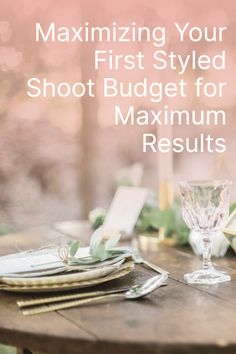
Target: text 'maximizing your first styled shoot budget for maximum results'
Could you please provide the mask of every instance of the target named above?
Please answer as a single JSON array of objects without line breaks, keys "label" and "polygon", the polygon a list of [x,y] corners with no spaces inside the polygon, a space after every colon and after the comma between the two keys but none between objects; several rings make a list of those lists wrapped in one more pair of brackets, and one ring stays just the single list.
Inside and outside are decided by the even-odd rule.
[{"label": "text 'maximizing your first styled shoot budget for maximum results'", "polygon": [[[45,42],[76,43],[85,45],[90,42],[94,42],[98,45],[94,51],[93,62],[93,69],[105,71],[110,75],[101,78],[103,85],[99,84],[100,95],[107,99],[112,99],[116,98],[120,101],[131,98],[141,101],[141,108],[145,99],[147,107],[138,110],[132,105],[123,109],[122,105],[114,104],[114,124],[133,125],[222,125],[226,125],[226,113],[223,109],[216,110],[212,109],[188,110],[171,109],[169,103],[171,99],[178,97],[184,100],[188,99],[188,83],[184,77],[190,70],[203,73],[210,69],[218,71],[225,70],[226,52],[223,48],[213,54],[201,53],[194,49],[183,52],[168,47],[168,32],[166,26],[155,26],[151,27],[139,26],[136,22],[132,22],[127,26],[120,26],[117,22],[113,22],[108,26],[95,26],[87,21],[81,26],[58,26],[54,21],[47,25],[35,22],[35,42]],[[91,78],[84,82],[54,82],[44,77],[33,76],[27,80],[27,94],[30,98],[43,97],[59,97],[63,98],[70,97],[80,98],[86,95],[92,98],[97,97],[97,82]],[[225,32],[228,28],[224,26],[202,27],[192,26],[189,22],[183,23],[174,22],[172,26],[176,36],[176,40],[180,46],[189,40],[193,45],[200,42],[211,43],[223,42]],[[208,82],[202,73],[192,84],[196,98],[206,97],[210,99],[216,97],[222,99],[227,82]],[[214,141],[213,137],[207,138],[200,136],[201,151],[205,151],[203,147],[206,143],[208,152],[225,152],[225,142],[223,138],[219,138]],[[143,72],[143,77],[133,81],[123,80],[114,74],[120,70]],[[172,81],[168,81],[160,75],[156,75],[157,81],[144,76],[147,65],[152,72],[155,79],[155,73],[163,73],[167,70],[174,73]],[[143,151],[145,152],[148,147],[154,152],[153,139],[148,134],[144,134]],[[119,50],[119,46],[113,49],[105,44],[118,42],[121,46],[126,44],[127,51]],[[148,66],[146,60],[146,53],[143,49],[142,45],[148,45],[153,49],[149,51]],[[136,44],[137,51],[129,50],[127,43]],[[168,143],[168,148],[158,146],[159,150],[167,153],[171,148]],[[182,152],[184,147],[175,145],[174,152]],[[193,153],[199,148],[199,140],[193,144]],[[210,147],[212,139],[215,144],[214,148]],[[158,104],[158,109],[152,105]]]}]

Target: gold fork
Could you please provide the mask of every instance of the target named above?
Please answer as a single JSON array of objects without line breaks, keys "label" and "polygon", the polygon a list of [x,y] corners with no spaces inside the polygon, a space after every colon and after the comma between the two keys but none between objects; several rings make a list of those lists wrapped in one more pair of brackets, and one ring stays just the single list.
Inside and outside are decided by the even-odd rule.
[{"label": "gold fork", "polygon": [[25,300],[18,300],[17,303],[18,307],[21,308],[33,306],[38,305],[47,304],[65,301],[66,300],[71,300],[80,299],[105,295],[107,294],[120,293],[127,291],[130,287],[123,287],[123,288],[104,291],[99,291],[87,292],[70,294],[55,296],[44,297],[35,299]]}]

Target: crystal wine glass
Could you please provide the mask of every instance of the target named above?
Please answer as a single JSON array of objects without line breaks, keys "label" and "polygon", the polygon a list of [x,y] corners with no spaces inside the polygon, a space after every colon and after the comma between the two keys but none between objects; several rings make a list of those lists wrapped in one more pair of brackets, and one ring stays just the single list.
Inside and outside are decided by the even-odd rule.
[{"label": "crystal wine glass", "polygon": [[183,219],[189,228],[201,234],[201,245],[203,252],[203,264],[201,269],[185,275],[184,277],[188,283],[211,284],[215,284],[221,282],[230,281],[231,277],[227,273],[215,269],[212,264],[211,261],[212,237],[216,231],[223,230],[229,215],[229,202],[231,182],[227,181],[214,181],[185,181],[180,183]]}]

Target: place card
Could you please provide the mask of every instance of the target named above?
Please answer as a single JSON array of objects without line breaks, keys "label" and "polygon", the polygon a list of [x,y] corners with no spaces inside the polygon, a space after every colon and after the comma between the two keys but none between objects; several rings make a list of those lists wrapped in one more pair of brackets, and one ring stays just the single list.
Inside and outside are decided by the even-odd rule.
[{"label": "place card", "polygon": [[128,235],[131,234],[137,221],[144,204],[147,197],[148,191],[146,188],[134,187],[127,187],[123,186],[118,188],[113,199],[108,211],[103,225],[105,229],[117,230],[123,232]]}]

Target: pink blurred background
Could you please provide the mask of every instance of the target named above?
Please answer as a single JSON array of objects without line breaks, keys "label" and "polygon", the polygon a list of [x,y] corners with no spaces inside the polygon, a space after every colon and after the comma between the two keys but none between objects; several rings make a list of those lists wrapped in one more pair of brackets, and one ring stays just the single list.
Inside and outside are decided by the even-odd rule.
[{"label": "pink blurred background", "polygon": [[[0,153],[0,224],[17,228],[69,219],[85,218],[90,209],[98,205],[107,207],[117,184],[128,173],[125,169],[136,163],[140,163],[144,170],[142,184],[158,192],[157,173],[162,167],[158,165],[157,153],[142,153],[142,133],[147,132],[155,132],[155,127],[120,126],[115,128],[113,109],[115,100],[102,98],[99,86],[104,76],[113,76],[123,80],[136,81],[144,76],[157,81],[161,77],[147,64],[144,72],[127,71],[111,72],[104,70],[95,71],[93,67],[93,53],[96,48],[135,53],[138,49],[144,51],[148,61],[151,43],[129,43],[129,45],[87,43],[83,45],[76,43],[35,43],[35,21],[47,26],[53,21],[59,26],[81,26],[86,20],[95,25],[108,26],[113,20],[120,24],[130,24],[133,20],[138,24],[148,26],[165,26],[169,29],[168,46],[173,50],[186,54],[193,49],[207,54],[224,48],[227,53],[227,67],[225,71],[219,72],[212,70],[202,73],[188,71],[184,76],[185,80],[192,81],[197,74],[205,77],[210,81],[228,81],[228,85],[223,99],[195,99],[189,91],[187,100],[175,99],[172,104],[174,108],[191,109],[201,109],[214,108],[227,110],[227,127],[205,127],[204,132],[227,138],[227,150],[225,154],[175,154],[173,167],[175,186],[179,179],[201,178],[229,178],[236,182],[236,167],[234,161],[236,146],[235,136],[236,124],[234,117],[236,109],[236,47],[235,43],[236,23],[235,13],[236,3],[232,0],[172,0],[111,0],[77,1],[53,0],[16,0],[12,2],[2,0],[0,4]],[[26,94],[26,81],[32,76],[43,77],[56,82],[65,81],[71,82],[86,81],[90,78],[97,82],[97,99],[85,98],[44,98],[30,99]],[[194,44],[189,42],[178,48],[175,37],[170,33],[174,21],[181,23],[189,22],[193,25],[204,26],[229,26],[223,44],[206,43]],[[173,135],[183,137],[196,137],[202,131],[202,127],[187,128],[176,126],[173,130]],[[119,100],[119,105],[150,108],[150,102],[133,99]],[[177,80],[176,75],[172,73],[171,80]]]}]

